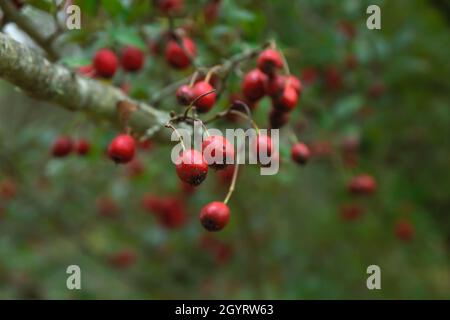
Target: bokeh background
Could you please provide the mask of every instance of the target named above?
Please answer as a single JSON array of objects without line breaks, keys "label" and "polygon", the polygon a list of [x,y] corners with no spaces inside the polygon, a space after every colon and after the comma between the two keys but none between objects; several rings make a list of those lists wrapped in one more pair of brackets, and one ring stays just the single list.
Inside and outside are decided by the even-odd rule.
[{"label": "bokeh background", "polygon": [[[205,65],[213,65],[248,48],[274,38],[289,62],[291,73],[303,79],[304,91],[287,127],[281,129],[281,170],[276,176],[260,176],[258,166],[243,166],[231,202],[231,223],[219,234],[207,234],[198,221],[198,212],[205,203],[225,198],[230,179],[211,170],[206,181],[195,190],[181,186],[170,158],[171,142],[153,141],[140,149],[136,162],[118,167],[105,156],[105,149],[118,130],[107,123],[36,101],[4,81],[0,82],[0,299],[149,299],[244,298],[309,299],[448,299],[450,295],[450,207],[449,150],[450,124],[449,103],[450,11],[446,1],[291,1],[244,1],[222,0],[216,20],[204,14],[205,1],[186,1],[184,13],[174,24],[185,27],[198,45],[198,60]],[[88,64],[97,48],[135,45],[147,51],[145,70],[135,76],[122,72],[113,79],[113,85],[127,85],[131,95],[148,101],[165,86],[192,73],[192,69],[182,72],[171,69],[156,51],[158,35],[169,27],[168,21],[155,10],[150,1],[81,1],[82,30],[66,32],[57,43],[65,54],[61,62],[72,68]],[[72,155],[61,160],[51,157],[50,147],[58,136],[89,140],[92,148],[87,156]],[[20,10],[42,26],[42,31],[51,33],[53,1],[35,0]],[[378,182],[374,194],[358,198],[348,192],[347,183],[355,174],[370,173]],[[301,168],[289,159],[292,134],[310,145],[314,155],[307,165]],[[229,89],[214,110],[226,109],[229,96],[239,91],[242,73],[256,66],[251,60],[230,77]],[[78,264],[82,271],[82,291],[66,289],[66,266]],[[378,4],[382,11],[382,30],[366,29],[367,5]],[[366,268],[373,263],[381,267],[382,290],[368,290]],[[254,119],[262,128],[267,126],[271,100],[264,98],[254,112]],[[180,111],[172,95],[160,102],[159,109]],[[10,23],[3,30],[23,42],[30,42]],[[155,203],[166,206],[165,214],[159,215],[151,211]],[[243,125],[223,121],[216,123],[221,128]],[[358,209],[348,213],[348,205]]]}]

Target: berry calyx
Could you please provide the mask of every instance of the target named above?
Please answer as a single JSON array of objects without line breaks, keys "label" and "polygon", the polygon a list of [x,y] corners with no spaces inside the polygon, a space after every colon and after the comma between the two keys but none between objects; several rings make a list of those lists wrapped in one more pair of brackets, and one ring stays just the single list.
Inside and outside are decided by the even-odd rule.
[{"label": "berry calyx", "polygon": [[181,40],[184,47],[183,49],[176,40],[172,40],[168,41],[165,52],[165,56],[170,65],[178,69],[184,69],[188,67],[191,63],[191,59],[196,55],[196,48],[195,44],[191,39],[187,37],[183,37]]},{"label": "berry calyx", "polygon": [[278,98],[274,99],[273,104],[274,108],[278,109],[281,111],[289,112],[293,110],[297,104],[298,100],[298,96],[297,92],[293,86],[291,85],[286,85],[282,93]]},{"label": "berry calyx", "polygon": [[131,161],[134,157],[135,151],[135,142],[134,138],[130,135],[126,134],[122,134],[115,137],[110,144],[108,148],[108,155],[115,163],[119,164],[127,163]]},{"label": "berry calyx", "polygon": [[[195,102],[195,106],[198,112],[201,113],[205,113],[209,111],[214,105],[216,100],[216,92],[212,92],[202,97]],[[204,81],[200,81],[195,84],[193,88],[194,98],[195,99],[213,90],[214,89],[208,82]]]},{"label": "berry calyx", "polygon": [[242,83],[242,90],[244,97],[252,101],[257,101],[265,95],[265,89],[268,78],[265,74],[258,69],[255,69],[248,72],[245,76]]},{"label": "berry calyx", "polygon": [[176,97],[179,104],[186,106],[190,105],[193,100],[194,100],[194,93],[193,88],[187,85],[183,85],[179,87],[176,92]]},{"label": "berry calyx", "polygon": [[376,189],[377,185],[375,180],[372,175],[364,174],[362,175],[356,176],[352,178],[348,185],[348,189],[350,193],[360,195],[365,195],[372,194]]},{"label": "berry calyx", "polygon": [[86,155],[90,152],[91,146],[88,140],[84,139],[81,139],[77,141],[75,145],[75,150],[77,154],[82,156],[85,155]]},{"label": "berry calyx", "polygon": [[203,156],[209,166],[217,170],[224,169],[227,165],[233,161],[234,157],[234,149],[230,142],[223,136],[218,135],[216,136],[210,136],[205,139],[202,144],[202,150]]},{"label": "berry calyx", "polygon": [[205,179],[207,175],[208,171],[208,165],[205,160],[202,154],[196,150],[191,149],[182,152],[176,162],[176,171],[179,178],[183,181],[189,184],[196,186],[201,184]]},{"label": "berry calyx", "polygon": [[230,214],[230,209],[225,203],[216,201],[210,203],[206,205],[201,209],[200,216],[200,221],[203,227],[207,230],[213,232],[222,230],[229,222]]},{"label": "berry calyx", "polygon": [[291,151],[291,157],[293,161],[301,165],[303,165],[307,163],[310,158],[311,154],[309,147],[306,144],[302,143],[297,143],[292,146]]},{"label": "berry calyx", "polygon": [[266,49],[262,52],[260,54],[257,61],[257,65],[259,69],[263,72],[268,75],[270,75],[274,74],[275,70],[278,69],[282,68],[283,64],[283,60],[279,52],[273,49],[268,48],[270,49]]},{"label": "berry calyx", "polygon": [[122,67],[127,71],[131,72],[135,72],[141,70],[144,65],[145,57],[144,53],[141,49],[134,47],[129,46],[124,49],[122,53],[121,60]]},{"label": "berry calyx", "polygon": [[112,78],[117,70],[118,64],[118,59],[115,53],[108,49],[100,49],[95,55],[93,61],[93,65],[98,75],[105,78]]},{"label": "berry calyx", "polygon": [[68,155],[72,152],[73,148],[73,144],[72,140],[68,137],[58,137],[54,142],[51,149],[51,152],[54,157],[64,157]]}]

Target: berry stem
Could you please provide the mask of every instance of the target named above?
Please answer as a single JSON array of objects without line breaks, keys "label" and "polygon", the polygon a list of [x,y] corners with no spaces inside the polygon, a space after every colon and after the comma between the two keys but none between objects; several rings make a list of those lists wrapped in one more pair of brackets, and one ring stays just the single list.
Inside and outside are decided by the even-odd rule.
[{"label": "berry stem", "polygon": [[232,180],[227,194],[226,197],[223,202],[226,204],[227,204],[232,195],[233,191],[234,192],[237,179],[237,177],[239,169],[239,157],[240,149],[239,149],[236,155],[234,171],[233,172]]},{"label": "berry stem", "polygon": [[189,87],[192,88],[194,84],[198,77],[198,73],[199,75],[198,71],[195,71],[191,78],[189,83]]},{"label": "berry stem", "polygon": [[175,132],[178,137],[182,147],[183,151],[186,151],[186,147],[184,143],[183,139],[179,132],[171,122],[169,121],[165,126],[165,127],[170,128]]},{"label": "berry stem", "polygon": [[222,68],[222,65],[215,65],[217,66],[213,66],[208,72],[205,78],[205,82],[208,83],[209,83],[212,76],[215,72],[221,68]]}]

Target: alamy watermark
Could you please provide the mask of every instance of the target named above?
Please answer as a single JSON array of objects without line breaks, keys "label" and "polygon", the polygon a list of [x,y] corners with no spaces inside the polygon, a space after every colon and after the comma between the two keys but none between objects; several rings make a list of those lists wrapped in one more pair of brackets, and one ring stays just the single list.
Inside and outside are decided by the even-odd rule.
[{"label": "alamy watermark", "polygon": [[[171,154],[171,160],[175,165],[180,161],[179,157],[184,148],[191,148],[202,152],[205,160],[209,164],[213,163],[220,164],[260,164],[260,175],[273,175],[279,172],[279,129],[273,129],[269,130],[265,129],[225,129],[225,135],[221,130],[213,128],[208,128],[208,131],[204,130],[201,121],[194,121],[193,130],[189,129],[180,128],[173,132],[171,138],[172,141],[179,141],[179,143],[173,147]],[[234,157],[227,157],[221,152],[216,152],[214,146],[210,145],[202,150],[202,141],[209,136],[216,136],[225,137],[232,146],[236,156]],[[257,144],[257,137],[269,137],[270,144],[261,143]],[[199,159],[193,158],[193,162]],[[180,135],[182,140],[180,142]]]}]

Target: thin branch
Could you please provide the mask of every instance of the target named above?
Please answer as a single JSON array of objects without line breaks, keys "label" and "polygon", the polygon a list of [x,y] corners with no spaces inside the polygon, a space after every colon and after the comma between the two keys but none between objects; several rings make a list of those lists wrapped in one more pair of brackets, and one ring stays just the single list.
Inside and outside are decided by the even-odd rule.
[{"label": "thin branch", "polygon": [[130,115],[129,124],[135,133],[142,133],[149,128],[154,126],[163,127],[170,118],[168,113],[154,109],[152,106],[132,100],[120,90],[110,85],[105,84],[100,81],[79,76],[72,71],[63,66],[51,63],[34,50],[18,42],[0,32],[0,77],[15,85],[32,97],[40,99],[57,104],[66,109],[87,113],[94,116],[105,119],[118,124],[117,109],[119,102],[126,101],[137,106],[136,110]]},{"label": "thin branch", "polygon": [[52,61],[58,60],[59,56],[58,52],[52,47],[51,43],[48,38],[47,38],[39,32],[40,28],[36,25],[28,18],[19,12],[14,6],[10,0],[0,0],[0,8],[8,21],[14,23],[21,29],[38,45],[47,53],[49,59]]}]

